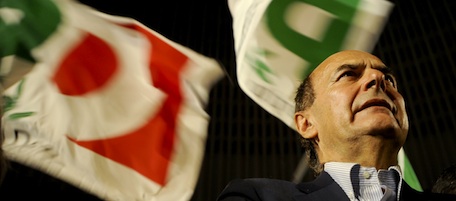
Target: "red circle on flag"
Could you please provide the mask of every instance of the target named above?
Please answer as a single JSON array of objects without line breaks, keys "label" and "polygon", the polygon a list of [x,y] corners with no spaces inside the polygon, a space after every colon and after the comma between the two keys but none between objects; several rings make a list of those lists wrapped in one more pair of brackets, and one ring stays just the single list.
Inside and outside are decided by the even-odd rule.
[{"label": "red circle on flag", "polygon": [[62,94],[73,96],[79,96],[99,89],[104,86],[117,70],[118,66],[118,61],[114,52],[106,42],[99,38],[89,33],[66,55],[66,56],[58,67],[52,79],[55,83]]}]

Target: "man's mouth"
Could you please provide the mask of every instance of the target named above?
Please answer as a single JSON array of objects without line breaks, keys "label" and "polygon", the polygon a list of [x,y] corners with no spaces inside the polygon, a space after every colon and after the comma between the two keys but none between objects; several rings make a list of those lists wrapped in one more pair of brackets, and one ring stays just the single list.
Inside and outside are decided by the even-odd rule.
[{"label": "man's mouth", "polygon": [[372,99],[367,101],[359,108],[358,112],[359,111],[360,111],[370,107],[378,106],[387,108],[389,110],[394,114],[396,113],[396,110],[394,106],[387,101],[382,99]]}]

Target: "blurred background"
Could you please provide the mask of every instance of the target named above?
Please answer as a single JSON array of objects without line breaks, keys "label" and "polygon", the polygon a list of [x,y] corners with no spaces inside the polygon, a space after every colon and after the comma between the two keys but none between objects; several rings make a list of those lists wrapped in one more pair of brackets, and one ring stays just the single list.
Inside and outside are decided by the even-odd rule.
[{"label": "blurred background", "polygon": [[[236,80],[232,30],[232,21],[226,0],[187,0],[161,1],[157,3],[140,0],[113,0],[109,1],[81,0],[81,2],[107,13],[135,18],[147,26],[172,40],[188,47],[202,54],[219,60],[223,65],[228,75],[215,86],[211,93],[211,98],[207,110],[211,117],[206,146],[206,151],[198,183],[192,200],[214,200],[228,182],[235,178],[264,177],[291,180],[296,177],[295,173],[304,152],[300,146],[297,134],[278,119],[268,113],[256,104],[241,91]],[[428,192],[443,169],[456,162],[456,84],[456,4],[455,0],[393,0],[395,6],[373,53],[394,69],[398,75],[400,90],[406,100],[410,123],[410,132],[404,148],[424,190]],[[301,178],[304,181],[313,179],[313,172],[309,172]]]}]

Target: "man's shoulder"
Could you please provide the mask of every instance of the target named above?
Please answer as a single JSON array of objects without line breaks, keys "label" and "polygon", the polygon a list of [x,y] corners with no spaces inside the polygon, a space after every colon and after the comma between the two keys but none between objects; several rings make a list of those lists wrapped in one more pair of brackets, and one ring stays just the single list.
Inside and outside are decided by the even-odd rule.
[{"label": "man's shoulder", "polygon": [[283,180],[263,178],[238,179],[230,182],[225,188],[219,196],[217,200],[230,201],[253,200],[269,201],[310,200],[316,200],[320,201],[325,200],[333,200],[337,197],[337,200],[348,200],[348,198],[343,191],[326,172],[324,172],[314,180],[297,184],[289,181]]},{"label": "man's shoulder", "polygon": [[293,195],[299,192],[297,188],[295,183],[289,181],[276,179],[264,178],[249,178],[247,179],[236,179],[230,182],[219,196],[217,200],[291,200]]},{"label": "man's shoulder", "polygon": [[267,178],[248,178],[246,179],[236,179],[230,182],[230,183],[240,185],[246,185],[254,187],[267,188],[274,188],[278,186],[280,186],[286,188],[295,188],[296,184],[292,182],[284,180]]}]

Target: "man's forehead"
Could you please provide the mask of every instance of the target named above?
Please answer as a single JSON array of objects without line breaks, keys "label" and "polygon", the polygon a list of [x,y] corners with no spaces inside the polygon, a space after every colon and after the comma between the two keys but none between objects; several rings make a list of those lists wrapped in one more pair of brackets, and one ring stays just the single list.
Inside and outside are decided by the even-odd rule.
[{"label": "man's forehead", "polygon": [[376,67],[386,67],[381,60],[375,56],[369,53],[355,50],[346,50],[334,54],[330,56],[326,59],[319,65],[314,70],[311,75],[313,77],[321,77],[324,75],[330,76],[331,72],[335,72],[339,67],[346,65],[372,65]]}]

